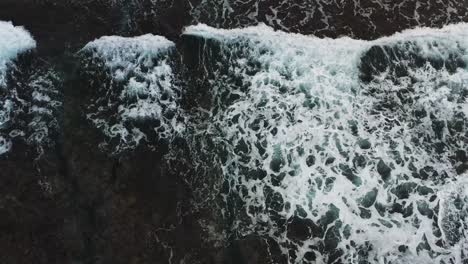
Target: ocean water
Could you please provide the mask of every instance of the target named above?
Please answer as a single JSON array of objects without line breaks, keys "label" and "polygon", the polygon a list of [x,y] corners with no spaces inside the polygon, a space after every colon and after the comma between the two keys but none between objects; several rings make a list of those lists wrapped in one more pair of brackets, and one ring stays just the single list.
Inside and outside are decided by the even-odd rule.
[{"label": "ocean water", "polygon": [[0,22],[0,155],[5,154],[12,149],[14,140],[23,142],[34,147],[39,155],[43,153],[43,146],[53,144],[52,136],[59,128],[57,113],[62,104],[60,100],[60,77],[52,66],[34,60],[33,52],[36,47],[36,42],[27,30],[19,26],[15,26],[10,22]]},{"label": "ocean water", "polygon": [[239,29],[225,30],[199,25],[186,28],[184,34],[188,39],[199,39],[200,63],[207,79],[205,88],[211,98],[211,106],[204,118],[195,121],[194,133],[203,135],[194,138],[195,153],[216,153],[214,160],[206,159],[207,166],[218,165],[223,179],[221,190],[224,202],[221,206],[230,235],[240,238],[253,234],[274,238],[292,263],[461,263],[466,257],[466,222],[464,205],[467,162],[466,155],[468,136],[466,126],[468,114],[468,24],[456,24],[439,29],[419,28],[372,41],[364,41],[347,38],[325,39],[275,31],[264,25]]},{"label": "ocean water", "polygon": [[[468,178],[468,24],[460,23],[440,28],[418,28],[370,41],[359,40],[345,37],[333,39],[281,32],[264,25],[235,29],[217,29],[202,24],[186,27],[177,45],[163,37],[149,34],[136,37],[105,36],[87,44],[76,54],[81,80],[89,93],[83,97],[85,120],[102,134],[101,150],[111,155],[133,151],[142,144],[157,152],[162,144],[169,145],[167,160],[184,160],[191,168],[179,167],[180,174],[193,190],[192,209],[208,208],[220,219],[216,226],[205,223],[207,242],[225,243],[253,235],[274,240],[289,263],[462,263],[468,260],[467,224]],[[63,103],[60,88],[64,80],[54,67],[33,61],[35,42],[25,29],[0,22],[0,155],[7,155],[14,147],[14,140],[21,140],[36,147],[40,154],[43,146],[52,144],[61,128],[59,118]]]},{"label": "ocean water", "polygon": [[93,82],[94,76],[103,76],[105,81],[97,83],[97,95],[92,98],[86,113],[88,119],[105,134],[108,140],[104,145],[109,145],[115,153],[134,148],[144,141],[148,145],[163,139],[170,139],[172,135],[181,131],[184,125],[178,118],[182,110],[179,104],[181,96],[181,89],[177,84],[174,61],[176,61],[175,44],[163,37],[149,34],[138,37],[128,38],[114,36],[103,37],[87,44],[80,52],[84,70],[89,72],[87,76],[89,83]]}]

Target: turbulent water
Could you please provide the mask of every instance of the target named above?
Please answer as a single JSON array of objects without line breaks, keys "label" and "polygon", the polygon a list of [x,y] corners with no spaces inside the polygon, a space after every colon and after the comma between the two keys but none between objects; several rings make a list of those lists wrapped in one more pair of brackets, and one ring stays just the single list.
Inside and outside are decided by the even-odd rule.
[{"label": "turbulent water", "polygon": [[15,58],[18,54],[35,47],[36,43],[33,39],[28,32],[21,27],[14,27],[11,23],[0,21],[0,32],[1,36],[0,49],[0,83],[3,87],[6,85],[5,80],[6,70],[7,64],[10,60]]},{"label": "turbulent water", "polygon": [[382,31],[394,29],[402,29],[401,25],[424,26],[434,26],[447,24],[452,20],[463,21],[467,14],[466,2],[454,0],[442,1],[396,1],[374,0],[366,1],[356,0],[350,1],[328,0],[312,0],[278,1],[265,0],[261,1],[251,0],[225,0],[221,1],[209,0],[203,0],[193,6],[190,12],[194,22],[205,23],[213,27],[233,28],[264,23],[275,28],[290,32],[299,32],[303,34],[311,34],[325,36],[338,36],[342,35],[355,36],[368,39],[370,35],[381,35]]},{"label": "turbulent water", "polygon": [[202,152],[216,151],[224,180],[223,195],[225,202],[224,215],[230,221],[228,228],[238,237],[254,233],[276,238],[292,263],[329,263],[334,261],[348,263],[460,263],[467,255],[465,198],[468,133],[466,126],[468,114],[468,24],[446,26],[440,30],[424,28],[409,31],[373,41],[360,41],[347,38],[325,39],[276,32],[265,26],[231,30],[218,30],[201,25],[187,28],[184,35],[202,39],[201,55],[209,81],[207,86],[213,105],[207,118],[201,122],[207,122]]},{"label": "turbulent water", "polygon": [[123,150],[134,148],[143,140],[150,145],[163,139],[170,139],[173,134],[183,129],[183,123],[179,119],[181,90],[176,81],[176,74],[173,69],[175,61],[175,44],[163,37],[150,35],[144,35],[136,38],[110,37],[104,37],[87,44],[81,51],[83,59],[83,64],[89,81],[93,86],[95,76],[103,75],[104,81],[94,84],[95,93],[88,108],[87,116],[108,138],[114,152],[118,153]]},{"label": "turbulent water", "polygon": [[[330,39],[276,31],[265,25],[227,30],[200,25],[187,27],[177,45],[163,37],[150,34],[131,38],[103,37],[87,44],[76,56],[80,66],[80,77],[91,92],[85,99],[85,115],[90,124],[103,134],[102,150],[114,154],[132,150],[143,144],[156,151],[162,142],[171,146],[171,159],[178,159],[181,152],[188,151],[193,171],[184,181],[194,184],[195,204],[206,207],[221,215],[222,223],[216,229],[207,227],[210,239],[226,241],[254,235],[275,240],[289,263],[464,263],[468,258],[468,157],[468,24],[453,24],[440,29],[419,28],[371,41],[344,38]],[[59,112],[61,106],[60,77],[53,68],[27,57],[35,42],[25,30],[2,22],[0,29],[0,154],[7,155],[12,147],[12,140],[18,137],[37,147],[53,144],[54,134],[60,129]],[[177,151],[176,138],[183,138],[188,147]],[[15,60],[21,52],[25,57]]]},{"label": "turbulent water", "polygon": [[[40,155],[44,146],[52,144],[52,133],[58,129],[57,112],[61,104],[59,100],[59,78],[50,65],[46,65],[31,58],[31,54],[24,54],[31,51],[36,47],[36,43],[30,34],[21,27],[15,27],[10,23],[0,21],[0,155],[8,152],[12,147],[14,141],[22,141],[35,147]],[[24,55],[20,63],[13,62],[20,54]]]}]

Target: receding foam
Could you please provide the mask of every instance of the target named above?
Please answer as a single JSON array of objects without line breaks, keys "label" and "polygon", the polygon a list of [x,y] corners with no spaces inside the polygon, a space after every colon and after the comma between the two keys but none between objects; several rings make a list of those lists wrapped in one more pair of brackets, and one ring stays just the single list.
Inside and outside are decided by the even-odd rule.
[{"label": "receding foam", "polygon": [[[176,131],[181,129],[181,124],[176,121],[177,114],[180,110],[178,106],[178,101],[180,97],[180,89],[175,83],[175,75],[172,67],[175,44],[163,37],[148,34],[142,36],[129,38],[114,36],[106,36],[89,43],[81,50],[91,58],[93,66],[101,65],[110,78],[110,83],[108,87],[102,86],[98,88],[103,98],[95,98],[90,107],[89,119],[108,137],[117,141],[115,151],[136,147],[141,140],[149,141],[148,134],[156,134],[158,139],[169,138]],[[111,115],[116,115],[116,120],[109,121]],[[147,131],[142,131],[142,127],[146,127]],[[105,105],[100,105],[105,101]]]},{"label": "receding foam", "polygon": [[[0,89],[7,89],[6,77],[8,64],[20,54],[36,47],[36,42],[29,33],[22,27],[15,26],[10,22],[0,21]],[[1,130],[4,129],[11,120],[12,113],[17,110],[14,101],[6,95],[11,91],[0,91],[1,96],[0,101],[0,155],[1,155],[7,152],[11,149],[12,144],[8,136],[3,134]]]},{"label": "receding foam", "polygon": [[92,51],[94,56],[98,57],[103,60],[107,68],[112,71],[113,77],[119,80],[125,78],[129,72],[140,66],[137,64],[146,65],[152,64],[152,59],[169,50],[175,47],[174,43],[161,36],[157,36],[150,34],[140,36],[129,38],[118,36],[104,36],[87,44],[83,49],[85,51]]}]

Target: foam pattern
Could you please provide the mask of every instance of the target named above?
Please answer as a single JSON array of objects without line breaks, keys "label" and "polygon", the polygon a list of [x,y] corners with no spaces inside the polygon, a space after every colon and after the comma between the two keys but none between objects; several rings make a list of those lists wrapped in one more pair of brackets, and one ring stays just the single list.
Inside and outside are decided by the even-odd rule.
[{"label": "foam pattern", "polygon": [[0,129],[0,136],[5,147],[3,150],[5,154],[13,147],[13,141],[22,142],[34,148],[38,158],[41,156],[46,148],[54,145],[60,129],[59,113],[63,107],[61,90],[61,78],[53,69],[35,68],[26,67],[9,73],[9,85],[7,85],[7,90],[2,93],[4,100],[2,109],[2,126]]},{"label": "foam pattern", "polygon": [[29,33],[22,27],[15,26],[10,22],[0,21],[0,86],[6,86],[5,76],[7,69],[7,64],[19,54],[32,49],[36,47],[36,42]]},{"label": "foam pattern", "polygon": [[438,29],[422,28],[410,30],[373,41],[354,40],[349,38],[325,39],[275,31],[264,25],[239,29],[225,30],[199,25],[186,28],[184,35],[204,42],[199,58],[207,77],[212,106],[207,120],[200,119],[194,129],[204,127],[194,133],[205,135],[197,139],[195,151],[216,153],[216,159],[208,161],[207,167],[219,166],[224,182],[221,194],[224,200],[223,213],[231,236],[239,237],[255,234],[275,239],[291,263],[461,263],[467,259],[466,216],[464,183],[467,176],[468,112],[468,24],[457,24]]},{"label": "foam pattern", "polygon": [[[14,27],[11,22],[0,21],[0,89],[6,89],[6,81],[5,79],[8,65],[12,59],[16,58],[18,54],[27,50],[35,47],[36,44],[30,34],[21,27]],[[13,105],[11,101],[2,96],[0,102],[1,106],[0,111],[0,128],[4,127],[10,118],[10,114],[13,110]],[[11,149],[11,141],[4,136],[6,135],[0,135],[0,155],[6,153]]]},{"label": "foam pattern", "polygon": [[[97,72],[104,72],[104,80],[95,87],[95,94],[88,108],[87,118],[107,136],[114,152],[135,148],[140,142],[145,141],[151,145],[153,141],[170,139],[176,132],[183,129],[183,123],[178,120],[180,109],[177,105],[181,95],[181,90],[177,84],[176,75],[173,68],[175,48],[174,43],[162,37],[149,34],[141,36],[129,38],[114,36],[103,37],[87,44],[81,51],[84,55],[85,68],[92,73]],[[93,74],[90,79],[94,79]]]},{"label": "foam pattern", "polygon": [[59,86],[59,77],[52,68],[47,65],[43,65],[36,60],[32,51],[36,47],[36,43],[29,33],[21,27],[14,27],[10,22],[0,22],[0,155],[9,153],[14,146],[14,142],[22,142],[33,147],[39,156],[44,152],[44,147],[53,145],[53,139],[58,130],[59,125],[57,112],[61,106]]},{"label": "foam pattern", "polygon": [[346,1],[334,0],[298,0],[294,1],[250,0],[202,0],[191,4],[191,15],[194,22],[205,23],[216,28],[235,28],[256,25],[262,22],[272,27],[288,32],[293,32],[318,36],[357,36],[367,39],[372,39],[405,28],[417,26],[421,27],[428,26],[435,27],[452,23],[466,21],[467,11],[466,4],[457,0],[437,1],[423,1],[415,0],[411,1],[357,0]]},{"label": "foam pattern", "polygon": [[54,146],[57,138],[60,132],[61,123],[59,119],[60,113],[63,109],[61,86],[61,77],[49,66],[43,67],[32,61],[35,59],[24,57],[21,66],[16,67],[7,73],[7,84],[5,89],[0,92],[3,104],[0,108],[1,118],[0,136],[3,147],[1,152],[6,153],[14,147],[14,142],[22,142],[29,146],[33,147],[36,157],[39,158],[44,152],[45,148]]}]

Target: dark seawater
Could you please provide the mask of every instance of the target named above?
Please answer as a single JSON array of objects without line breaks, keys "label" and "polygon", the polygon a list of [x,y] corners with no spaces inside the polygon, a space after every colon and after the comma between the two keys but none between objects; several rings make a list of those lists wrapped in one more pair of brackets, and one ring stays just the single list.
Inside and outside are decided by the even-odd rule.
[{"label": "dark seawater", "polygon": [[1,263],[407,263],[468,264],[468,23],[467,1],[226,1],[132,0],[61,1],[3,0],[0,4],[0,249]]}]

